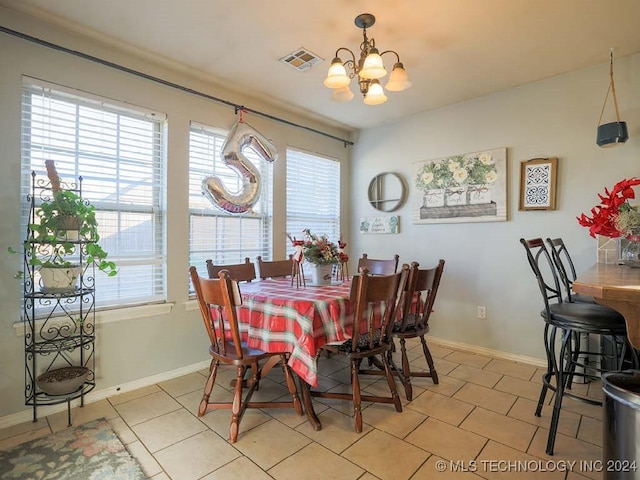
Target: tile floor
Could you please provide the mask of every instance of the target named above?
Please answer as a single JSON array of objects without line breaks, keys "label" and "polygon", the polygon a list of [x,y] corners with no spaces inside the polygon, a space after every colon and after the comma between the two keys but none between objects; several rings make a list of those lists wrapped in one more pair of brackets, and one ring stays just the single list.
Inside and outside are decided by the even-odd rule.
[{"label": "tile floor", "polygon": [[[540,388],[541,370],[536,367],[444,347],[432,341],[430,345],[440,377],[440,384],[435,386],[429,378],[414,379],[414,400],[408,403],[400,387],[404,410],[398,414],[391,405],[369,404],[363,409],[364,429],[360,435],[354,432],[349,402],[314,398],[314,405],[324,428],[320,431],[313,431],[305,418],[288,409],[248,410],[243,419],[237,444],[227,443],[230,410],[211,411],[199,419],[196,414],[207,372],[201,371],[74,409],[72,413],[75,425],[103,417],[107,418],[131,453],[140,463],[147,477],[155,480],[276,479],[390,480],[443,478],[452,479],[546,478],[574,480],[603,477],[596,470],[602,455],[602,408],[567,400],[563,409],[553,458],[545,454],[550,408],[546,406],[541,419],[533,415]],[[66,428],[66,411],[39,420],[0,430],[0,450]],[[319,358],[321,375],[320,389],[342,389],[349,376],[344,358]],[[262,383],[259,394],[273,398],[285,394],[282,373],[273,371]],[[219,376],[213,395],[229,396],[229,382],[234,373],[227,370]],[[414,368],[426,367],[419,345],[412,342],[410,352]],[[384,378],[370,376],[362,385],[368,391],[387,387]],[[602,396],[599,382],[575,386],[595,397]]]}]

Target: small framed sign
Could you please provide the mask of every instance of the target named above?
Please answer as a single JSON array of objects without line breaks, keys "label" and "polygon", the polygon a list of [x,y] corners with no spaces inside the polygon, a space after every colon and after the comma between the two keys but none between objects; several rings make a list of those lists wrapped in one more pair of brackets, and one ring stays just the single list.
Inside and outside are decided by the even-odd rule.
[{"label": "small framed sign", "polygon": [[360,218],[360,233],[381,234],[395,234],[399,233],[399,216],[390,216],[386,217],[379,216],[375,217],[364,217]]},{"label": "small framed sign", "polygon": [[559,159],[555,158],[537,158],[521,162],[520,177],[520,195],[519,210],[555,210],[556,194],[557,162]]}]

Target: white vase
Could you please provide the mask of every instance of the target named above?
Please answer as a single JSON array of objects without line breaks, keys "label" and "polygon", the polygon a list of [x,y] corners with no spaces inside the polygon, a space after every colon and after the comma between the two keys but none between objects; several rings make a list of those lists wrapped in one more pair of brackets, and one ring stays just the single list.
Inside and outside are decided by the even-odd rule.
[{"label": "white vase", "polygon": [[423,207],[431,208],[432,207],[440,207],[444,206],[445,198],[445,189],[431,189],[424,191],[423,199]]},{"label": "white vase", "polygon": [[491,190],[487,185],[483,184],[472,184],[468,186],[467,195],[469,204],[486,204],[491,203]]},{"label": "white vase", "polygon": [[330,285],[332,280],[333,264],[323,265],[318,265],[310,264],[311,285]]},{"label": "white vase", "polygon": [[466,205],[467,203],[466,186],[459,186],[457,187],[447,187],[445,191],[445,206],[453,206]]}]

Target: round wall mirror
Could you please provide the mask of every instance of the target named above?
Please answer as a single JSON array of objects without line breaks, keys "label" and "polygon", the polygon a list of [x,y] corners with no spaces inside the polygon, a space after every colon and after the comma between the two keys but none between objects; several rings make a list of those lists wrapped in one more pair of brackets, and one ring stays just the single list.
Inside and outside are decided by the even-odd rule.
[{"label": "round wall mirror", "polygon": [[394,211],[401,207],[406,202],[407,188],[404,180],[399,174],[392,172],[384,172],[377,175],[371,180],[368,190],[368,198],[371,205],[376,209],[381,211],[390,212]]}]

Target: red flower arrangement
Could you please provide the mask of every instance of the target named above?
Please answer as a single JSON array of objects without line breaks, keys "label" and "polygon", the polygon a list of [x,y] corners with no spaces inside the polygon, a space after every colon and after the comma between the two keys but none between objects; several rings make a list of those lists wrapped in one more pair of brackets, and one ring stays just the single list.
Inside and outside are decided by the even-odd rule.
[{"label": "red flower arrangement", "polygon": [[596,234],[612,238],[630,235],[633,228],[640,228],[640,212],[628,203],[628,199],[635,199],[635,193],[632,187],[640,184],[640,179],[636,178],[622,180],[615,185],[610,192],[605,186],[605,195],[597,194],[602,202],[591,209],[591,216],[584,215],[584,213],[577,217],[578,223],[582,226],[588,227],[590,235],[595,238]]}]

